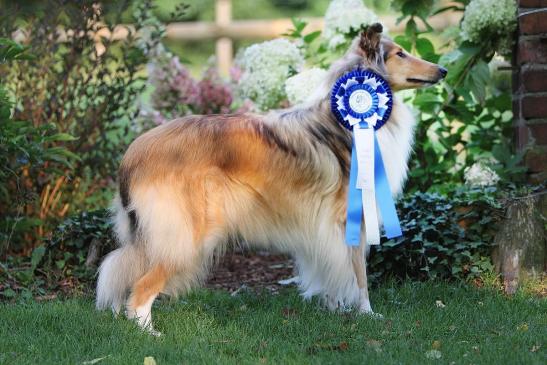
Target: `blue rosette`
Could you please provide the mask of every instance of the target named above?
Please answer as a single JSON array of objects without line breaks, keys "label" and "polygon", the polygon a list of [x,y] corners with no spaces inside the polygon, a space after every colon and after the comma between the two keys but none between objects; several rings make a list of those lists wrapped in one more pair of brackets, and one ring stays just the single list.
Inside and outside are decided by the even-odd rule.
[{"label": "blue rosette", "polygon": [[[331,108],[332,112],[340,124],[354,134],[351,161],[348,192],[346,231],[346,243],[351,246],[359,246],[361,239],[361,225],[364,214],[367,235],[366,240],[368,244],[379,244],[379,225],[376,210],[381,213],[387,238],[397,237],[402,234],[378,142],[375,131],[382,127],[389,119],[393,105],[393,96],[387,81],[373,71],[365,69],[356,69],[345,74],[338,79],[331,90]],[[362,162],[367,159],[373,167],[369,168]],[[363,186],[363,180],[374,186]],[[357,154],[359,148],[365,154]],[[358,166],[366,171],[358,171]],[[365,178],[358,176],[367,174]]]},{"label": "blue rosette", "polygon": [[387,81],[377,74],[369,70],[361,69],[356,69],[345,74],[337,80],[331,91],[331,110],[339,122],[347,129],[353,131],[353,125],[359,122],[367,124],[377,130],[383,126],[388,120],[392,110],[393,102],[393,98],[391,90]]}]

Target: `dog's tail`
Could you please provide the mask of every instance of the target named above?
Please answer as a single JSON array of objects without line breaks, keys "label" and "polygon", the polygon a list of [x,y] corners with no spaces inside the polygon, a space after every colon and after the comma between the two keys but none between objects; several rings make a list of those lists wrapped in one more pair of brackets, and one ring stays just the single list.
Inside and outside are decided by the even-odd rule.
[{"label": "dog's tail", "polygon": [[126,299],[128,292],[131,287],[146,271],[144,253],[134,241],[128,215],[121,203],[119,197],[114,201],[115,219],[114,223],[116,234],[121,245],[121,247],[109,253],[105,258],[100,266],[98,273],[96,304],[97,309],[102,310],[110,307],[115,313],[119,312]]},{"label": "dog's tail", "polygon": [[96,307],[100,310],[111,308],[117,315],[126,299],[128,291],[131,287],[145,272],[143,262],[143,258],[139,251],[132,245],[126,245],[115,250],[108,254],[100,266],[97,287]]},{"label": "dog's tail", "polygon": [[110,307],[117,314],[120,310],[127,297],[127,294],[132,285],[144,274],[143,259],[139,251],[133,245],[126,245],[115,250],[109,253],[104,260],[99,268],[99,278],[97,281],[97,309],[105,309]]}]

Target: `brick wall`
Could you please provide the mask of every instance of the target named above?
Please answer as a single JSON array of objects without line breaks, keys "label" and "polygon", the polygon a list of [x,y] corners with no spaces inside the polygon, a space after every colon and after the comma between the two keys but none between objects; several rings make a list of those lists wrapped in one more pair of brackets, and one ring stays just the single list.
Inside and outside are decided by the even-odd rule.
[{"label": "brick wall", "polygon": [[516,132],[516,145],[519,150],[526,150],[525,163],[530,170],[530,181],[535,182],[542,182],[547,180],[547,0],[519,0],[518,37],[513,60],[513,107]]}]

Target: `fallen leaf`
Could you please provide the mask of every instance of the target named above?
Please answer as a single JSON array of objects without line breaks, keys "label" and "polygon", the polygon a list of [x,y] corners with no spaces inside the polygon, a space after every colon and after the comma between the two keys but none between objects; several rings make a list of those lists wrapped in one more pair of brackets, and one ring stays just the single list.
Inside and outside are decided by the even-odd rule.
[{"label": "fallen leaf", "polygon": [[447,306],[440,300],[436,300],[435,303],[436,307],[440,308],[444,308]]},{"label": "fallen leaf", "polygon": [[425,353],[426,358],[431,359],[439,359],[442,357],[442,353],[438,350],[430,350]]},{"label": "fallen leaf", "polygon": [[145,357],[144,360],[144,365],[157,365],[155,359],[152,357]]},{"label": "fallen leaf", "polygon": [[95,364],[111,356],[112,355],[106,355],[106,356],[82,362],[82,364],[86,365],[90,365]]},{"label": "fallen leaf", "polygon": [[541,346],[538,344],[537,344],[533,346],[532,347],[530,350],[532,352],[537,352],[540,348]]},{"label": "fallen leaf", "polygon": [[382,347],[382,342],[378,340],[370,339],[366,341],[367,345],[368,346],[372,348],[377,352],[382,352],[381,345]]},{"label": "fallen leaf", "polygon": [[297,311],[297,310],[290,308],[283,308],[282,312],[284,317],[287,318],[296,316],[298,312]]},{"label": "fallen leaf", "polygon": [[529,331],[528,330],[528,324],[526,323],[524,323],[522,324],[518,326],[517,325],[517,330],[523,332]]},{"label": "fallen leaf", "polygon": [[421,321],[419,320],[418,319],[415,323],[416,327],[420,327],[421,325]]},{"label": "fallen leaf", "polygon": [[432,342],[432,348],[437,350],[441,348],[441,341],[437,340],[436,340]]},{"label": "fallen leaf", "polygon": [[339,346],[338,346],[341,351],[345,351],[348,350],[349,346],[347,342],[343,341],[344,342],[340,342]]}]

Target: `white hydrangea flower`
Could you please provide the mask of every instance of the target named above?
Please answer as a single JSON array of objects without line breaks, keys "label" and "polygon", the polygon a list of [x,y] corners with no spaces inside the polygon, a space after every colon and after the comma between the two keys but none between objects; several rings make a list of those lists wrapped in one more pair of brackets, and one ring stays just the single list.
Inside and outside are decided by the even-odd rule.
[{"label": "white hydrangea flower", "polygon": [[488,166],[488,162],[492,163],[496,160],[493,159],[488,161],[480,161],[475,163],[470,167],[465,170],[464,175],[465,183],[470,186],[475,187],[483,187],[496,185],[499,182],[500,178],[495,171],[494,171]]},{"label": "white hydrangea flower", "polygon": [[261,110],[266,110],[272,108],[277,107],[280,102],[286,98],[284,86],[286,79],[290,76],[292,72],[297,71],[301,68],[304,62],[303,56],[297,46],[285,39],[276,39],[274,40],[252,45],[245,50],[241,62],[243,72],[238,84],[238,88],[243,97],[249,98]]},{"label": "white hydrangea flower", "polygon": [[512,40],[511,36],[516,27],[516,22],[517,6],[515,0],[472,0],[465,8],[464,18],[461,24],[461,34],[464,40],[468,40],[474,43],[481,43],[489,39],[495,40],[498,44],[502,53],[507,53],[510,49]]},{"label": "white hydrangea flower", "polygon": [[325,70],[315,67],[303,71],[287,79],[285,83],[285,91],[288,99],[292,106],[304,102],[323,81],[327,73]]},{"label": "white hydrangea flower", "polygon": [[358,30],[364,25],[369,25],[379,21],[378,16],[364,5],[362,0],[332,0],[325,14],[325,25],[323,33],[323,37],[327,40],[331,49],[333,49],[345,42],[345,36],[352,30]]}]

